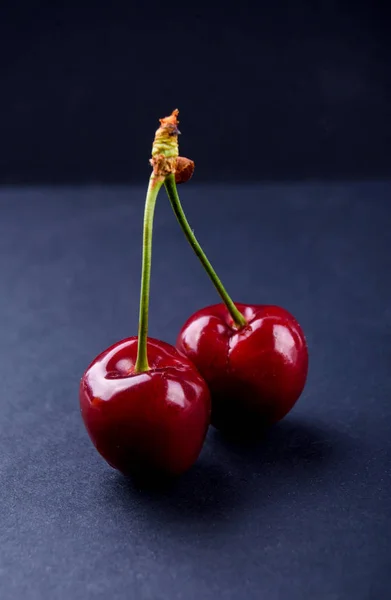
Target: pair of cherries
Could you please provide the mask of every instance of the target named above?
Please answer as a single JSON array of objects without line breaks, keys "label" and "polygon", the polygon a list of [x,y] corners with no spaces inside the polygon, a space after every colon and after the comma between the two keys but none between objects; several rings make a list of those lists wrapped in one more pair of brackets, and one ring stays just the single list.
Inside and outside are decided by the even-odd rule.
[{"label": "pair of cherries", "polygon": [[[198,457],[210,424],[229,433],[255,435],[284,417],[292,408],[304,388],[308,367],[308,352],[304,335],[299,324],[289,312],[277,306],[234,304],[225,291],[194,237],[181,208],[175,184],[187,180],[192,173],[189,160],[182,165],[177,152],[177,110],[161,121],[161,126],[156,133],[152,154],[153,172],[147,196],[145,216],[139,335],[124,340],[108,348],[94,360],[83,375],[80,386],[80,401],[83,420],[95,447],[110,465],[126,475],[150,476],[155,474],[180,475],[192,466]],[[156,196],[162,183],[166,188],[174,211],[190,243],[206,269],[225,303],[202,308],[189,318],[180,331],[175,348],[167,343],[147,337],[150,264],[153,208],[147,199]]]}]

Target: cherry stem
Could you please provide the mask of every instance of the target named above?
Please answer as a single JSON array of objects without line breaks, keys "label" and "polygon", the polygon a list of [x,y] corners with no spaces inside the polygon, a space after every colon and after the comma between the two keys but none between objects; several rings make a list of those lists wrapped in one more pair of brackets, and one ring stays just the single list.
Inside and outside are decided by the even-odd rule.
[{"label": "cherry stem", "polygon": [[247,321],[242,314],[237,308],[231,298],[228,294],[196,238],[188,222],[182,207],[178,194],[174,174],[171,174],[166,177],[164,184],[172,207],[175,215],[190,245],[199,259],[210,278],[216,289],[226,306],[233,320],[237,327],[243,327],[247,325]]},{"label": "cherry stem", "polygon": [[143,230],[141,287],[140,292],[139,322],[138,335],[138,344],[137,357],[134,370],[135,373],[141,373],[150,370],[148,361],[147,350],[148,322],[150,285],[152,250],[152,243],[153,223],[156,200],[160,189],[164,181],[164,177],[158,177],[152,173],[150,179],[145,204]]}]

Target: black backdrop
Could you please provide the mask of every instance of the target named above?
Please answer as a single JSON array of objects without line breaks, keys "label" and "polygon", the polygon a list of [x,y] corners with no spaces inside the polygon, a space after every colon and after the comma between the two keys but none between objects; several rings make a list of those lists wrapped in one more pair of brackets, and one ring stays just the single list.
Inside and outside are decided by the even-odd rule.
[{"label": "black backdrop", "polygon": [[[142,600],[260,600],[385,600],[391,597],[391,522],[390,518],[391,398],[391,182],[378,179],[389,177],[391,118],[388,29],[391,20],[379,3],[285,1],[274,3],[236,1],[234,9],[221,2],[222,10],[170,4],[164,17],[149,1],[80,4],[29,1],[0,2],[0,185],[0,199],[0,509],[0,600]],[[256,446],[237,445],[210,429],[202,454],[193,469],[165,490],[142,489],[111,470],[91,445],[79,414],[78,387],[82,373],[93,357],[119,339],[137,332],[142,218],[150,148],[158,118],[177,106],[181,109],[182,151],[197,160],[196,181],[180,191],[189,221],[235,301],[283,305],[298,318],[309,341],[310,367],[307,385],[295,409]],[[217,294],[186,244],[163,193],[156,210],[149,335],[173,343],[185,319],[200,307],[217,302]],[[88,185],[128,181],[138,185]]]},{"label": "black backdrop", "polygon": [[387,39],[389,23],[387,3],[326,1],[320,2],[244,2],[204,7],[195,3],[169,4],[166,9],[154,7],[155,2],[127,2],[112,3],[2,2],[0,9],[1,94],[0,99],[0,183],[31,183],[116,182],[144,180],[149,170],[147,159],[157,119],[177,106],[181,109],[182,152],[196,159],[198,181],[251,179],[352,178],[387,177],[391,156],[390,47]]}]

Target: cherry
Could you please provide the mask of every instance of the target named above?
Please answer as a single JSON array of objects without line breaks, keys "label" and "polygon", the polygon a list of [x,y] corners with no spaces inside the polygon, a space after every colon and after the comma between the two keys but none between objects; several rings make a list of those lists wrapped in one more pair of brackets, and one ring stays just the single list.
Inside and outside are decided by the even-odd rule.
[{"label": "cherry", "polygon": [[290,313],[276,306],[234,304],[198,242],[187,220],[178,195],[174,175],[165,178],[165,187],[176,217],[189,243],[198,257],[224,303],[202,309],[189,318],[181,330],[176,347],[185,355],[192,360],[210,387],[212,400],[212,424],[219,428],[229,429],[236,433],[255,433],[283,418],[297,401],[304,387],[308,369],[308,353],[305,338],[300,326]]},{"label": "cherry", "polygon": [[[206,384],[191,362],[179,354],[175,348],[163,342],[148,338],[148,320],[154,210],[158,193],[168,174],[174,175],[177,169],[178,155],[178,111],[174,110],[170,116],[160,120],[160,127],[156,132],[153,144],[151,164],[153,169],[148,188],[144,213],[142,267],[138,336],[125,339],[104,351],[89,366],[81,379],[80,390],[80,407],[85,426],[96,448],[110,465],[127,475],[134,474],[144,480],[155,474],[179,475],[188,469],[197,458],[202,446],[210,420],[210,395]],[[183,158],[178,167],[181,173],[180,181],[186,181],[191,175],[195,164]]]},{"label": "cherry", "polygon": [[150,368],[147,372],[135,373],[137,350],[137,337],[131,337],[115,344],[96,357],[84,374],[80,386],[80,401],[83,420],[92,441],[98,451],[110,465],[126,475],[152,475],[157,474],[178,475],[186,471],[196,460],[202,447],[210,419],[210,395],[206,384],[189,360],[180,355],[174,347],[161,341],[149,338],[147,345]]},{"label": "cherry", "polygon": [[198,311],[189,318],[180,331],[177,342],[177,349],[193,362],[210,387],[212,399],[212,424],[219,429],[255,432],[280,420],[290,411],[298,399],[304,387],[308,369],[308,354],[306,341],[300,325],[289,312],[277,306],[235,304],[247,323],[238,327],[224,304],[217,304]]}]

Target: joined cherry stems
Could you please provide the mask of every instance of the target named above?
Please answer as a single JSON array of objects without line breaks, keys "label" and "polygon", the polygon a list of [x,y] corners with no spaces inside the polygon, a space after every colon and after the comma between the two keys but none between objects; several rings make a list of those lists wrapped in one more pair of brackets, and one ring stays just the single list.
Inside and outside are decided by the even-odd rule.
[{"label": "joined cherry stems", "polygon": [[[178,157],[178,110],[174,110],[171,115],[160,120],[160,126],[155,134],[150,162],[153,168],[153,172],[150,177],[145,203],[143,229],[142,256],[142,270],[141,277],[137,357],[134,369],[134,373],[140,373],[150,370],[147,349],[150,286],[154,211],[158,194],[163,184],[165,188],[175,215],[188,241],[207,273],[230,314],[235,328],[240,329],[246,327],[248,323],[243,315],[237,308],[227,292],[195,236],[188,222],[182,207],[177,190],[175,173],[178,165],[179,167]],[[185,181],[190,177],[194,168],[194,163],[187,159],[179,158],[183,162],[192,163],[182,180],[179,176],[178,181]]]}]

